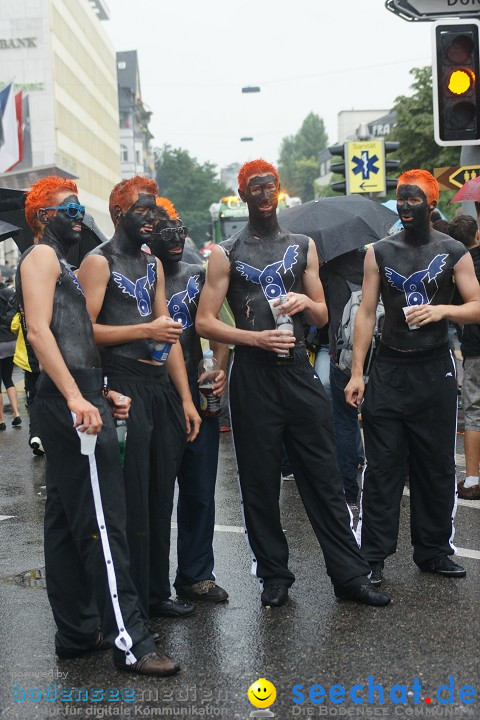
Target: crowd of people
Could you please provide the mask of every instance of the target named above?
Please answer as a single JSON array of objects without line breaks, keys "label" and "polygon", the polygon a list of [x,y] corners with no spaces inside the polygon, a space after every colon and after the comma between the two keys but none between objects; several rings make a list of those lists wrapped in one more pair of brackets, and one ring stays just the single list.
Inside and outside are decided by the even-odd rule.
[{"label": "crowd of people", "polygon": [[[462,489],[474,497],[478,485],[480,423],[477,369],[480,347],[474,330],[480,322],[480,286],[476,276],[478,238],[453,240],[462,223],[448,236],[431,228],[431,215],[438,201],[438,185],[429,172],[415,170],[402,174],[397,185],[397,206],[404,230],[369,247],[365,257],[362,301],[356,317],[352,374],[339,371],[332,351],[329,396],[310,361],[305,342],[306,328],[329,326],[330,349],[348,290],[335,283],[336,271],[320,278],[315,243],[308,237],[281,229],[276,214],[280,182],[276,168],[262,160],[246,163],[239,172],[239,194],[248,206],[249,221],[241,231],[212,250],[207,267],[181,261],[187,231],[171,201],[159,197],[155,181],[137,176],[115,185],[108,202],[115,235],[86,256],[76,273],[66,262],[69,249],[79,241],[84,210],[74,181],[51,176],[37,181],[26,195],[25,214],[36,241],[19,259],[16,288],[23,338],[37,364],[29,399],[35,420],[35,434],[46,456],[45,556],[47,591],[57,627],[55,643],[57,657],[71,658],[112,646],[114,666],[123,671],[160,676],[175,674],[181,667],[160,648],[149,620],[160,617],[184,617],[195,612],[195,602],[226,602],[229,593],[215,581],[213,542],[219,434],[218,417],[201,417],[197,370],[202,354],[201,338],[208,341],[218,364],[212,393],[224,396],[230,347],[235,347],[229,382],[230,411],[246,537],[264,606],[282,607],[294,580],[278,504],[285,451],[309,520],[320,545],[336,598],[381,607],[392,600],[381,588],[385,560],[395,552],[406,471],[410,485],[413,558],[420,570],[452,578],[465,577],[465,570],[454,561],[456,388],[455,366],[448,345],[448,321],[464,326],[465,384],[467,476]],[[381,343],[365,390],[364,365],[371,341],[380,293],[385,313]],[[171,598],[169,558],[174,488],[178,480],[176,599]],[[357,468],[362,447],[357,416],[361,402],[366,456],[356,534],[351,509],[358,499]],[[121,460],[115,424],[126,425],[125,451]],[[351,256],[352,270],[363,276],[363,255]],[[97,438],[93,449],[81,451],[85,435]],[[221,319],[225,299],[236,323]],[[451,304],[455,286],[462,300]]]}]

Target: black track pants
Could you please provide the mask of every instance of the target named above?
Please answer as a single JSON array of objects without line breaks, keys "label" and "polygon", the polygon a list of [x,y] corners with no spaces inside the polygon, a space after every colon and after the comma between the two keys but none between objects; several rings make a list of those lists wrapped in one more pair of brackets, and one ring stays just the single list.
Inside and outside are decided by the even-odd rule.
[{"label": "black track pants", "polygon": [[328,574],[335,585],[341,586],[370,572],[369,566],[362,557],[352,531],[341,478],[336,462],[334,437],[330,404],[322,385],[308,361],[305,348],[296,348],[294,364],[278,365],[273,354],[247,348],[237,348],[230,378],[230,400],[233,433],[237,460],[247,538],[254,555],[252,573],[266,582],[290,586],[296,579],[288,567],[288,547],[280,519],[279,498],[281,477],[282,441],[286,446],[300,494],[315,533],[322,548]]},{"label": "black track pants", "polygon": [[84,397],[101,411],[103,427],[97,439],[95,455],[103,511],[117,587],[115,600],[107,579],[107,561],[100,536],[100,529],[94,502],[89,461],[88,457],[80,454],[80,442],[67,403],[48,378],[42,373],[37,385],[35,401],[46,458],[45,553],[47,592],[57,626],[56,647],[74,651],[86,649],[94,642],[97,629],[102,626],[106,639],[113,644],[119,633],[118,621],[115,617],[115,607],[117,599],[125,628],[133,642],[132,651],[138,658],[155,648],[153,640],[144,624],[138,604],[137,594],[129,573],[129,556],[125,532],[126,517],[124,488],[114,425],[110,410],[100,392],[101,372],[87,370],[72,372]]},{"label": "black track pants", "polygon": [[138,592],[141,607],[144,617],[148,618],[149,606],[170,597],[169,560],[171,525],[175,481],[182,457],[186,441],[186,430],[185,419],[181,403],[175,389],[171,386],[165,366],[156,366],[123,357],[109,366],[106,371],[110,387],[132,398],[131,410],[127,424],[127,435],[124,468],[125,491],[127,506],[127,536],[131,559],[131,574]]},{"label": "black track pants", "polygon": [[369,561],[383,560],[396,551],[401,499],[404,487],[406,463],[408,458],[411,514],[411,534],[414,562],[421,564],[445,554],[453,554],[453,521],[456,505],[455,457],[456,423],[456,388],[455,365],[450,352],[443,348],[422,353],[420,358],[402,358],[377,356],[367,387],[362,413],[367,463],[364,475],[360,518],[357,532],[364,555]]},{"label": "black track pants", "polygon": [[[215,579],[213,542],[215,518],[215,489],[218,459],[219,441],[219,422],[217,417],[203,417],[199,435],[192,443],[187,443],[178,474],[178,495],[177,512],[178,534],[177,546],[178,564],[175,585],[190,585],[205,580]],[[193,400],[198,411],[200,407],[197,378],[191,378],[189,382]]]}]

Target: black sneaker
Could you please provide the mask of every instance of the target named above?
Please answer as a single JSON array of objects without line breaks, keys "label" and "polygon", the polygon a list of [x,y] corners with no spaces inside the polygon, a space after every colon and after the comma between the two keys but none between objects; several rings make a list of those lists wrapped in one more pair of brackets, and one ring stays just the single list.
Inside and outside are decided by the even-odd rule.
[{"label": "black sneaker", "polygon": [[451,560],[449,556],[445,555],[437,558],[427,563],[419,565],[420,569],[425,572],[429,572],[448,577],[461,578],[466,576],[466,570],[461,566]]},{"label": "black sneaker", "polygon": [[228,600],[229,595],[224,589],[219,586],[212,580],[204,580],[191,585],[175,585],[178,596],[182,599],[186,599],[195,601],[222,602]]},{"label": "black sneaker", "polygon": [[383,575],[384,561],[378,561],[369,563],[371,571],[370,580],[371,585],[379,586],[383,579]]}]

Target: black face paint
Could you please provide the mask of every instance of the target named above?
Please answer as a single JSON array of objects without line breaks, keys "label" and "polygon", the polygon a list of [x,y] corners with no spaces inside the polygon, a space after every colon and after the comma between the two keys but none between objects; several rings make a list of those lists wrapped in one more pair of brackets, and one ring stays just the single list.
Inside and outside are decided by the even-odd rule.
[{"label": "black face paint", "polygon": [[400,219],[406,231],[415,231],[422,230],[429,227],[431,209],[424,192],[419,186],[402,184],[397,187],[397,211]]},{"label": "black face paint", "polygon": [[[59,245],[63,255],[66,255],[70,247],[78,243],[81,237],[82,224],[84,213],[80,213],[74,218],[70,217],[66,210],[56,210],[54,214],[47,214],[47,223],[44,234],[48,240],[54,242]],[[79,203],[78,197],[72,194],[62,200],[58,205],[65,206],[71,203]]]},{"label": "black face paint", "polygon": [[254,222],[258,221],[262,222],[271,217],[276,215],[276,210],[278,202],[278,198],[279,188],[277,180],[273,174],[266,174],[268,175],[254,176],[249,179],[244,195],[248,206],[250,219]]},{"label": "black face paint", "polygon": [[150,241],[153,232],[156,210],[155,196],[153,194],[139,193],[138,198],[128,209],[120,221],[125,235],[129,240],[139,246]]},{"label": "black face paint", "polygon": [[154,232],[151,239],[148,244],[153,254],[160,259],[162,263],[176,263],[182,260],[185,242],[185,238],[181,238],[175,230],[178,226],[177,222],[166,218],[161,214],[157,219]]}]

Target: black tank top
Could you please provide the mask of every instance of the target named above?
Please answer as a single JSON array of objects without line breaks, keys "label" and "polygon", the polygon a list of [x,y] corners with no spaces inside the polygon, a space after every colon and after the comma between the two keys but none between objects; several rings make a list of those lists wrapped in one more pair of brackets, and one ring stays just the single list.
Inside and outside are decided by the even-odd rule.
[{"label": "black tank top", "polygon": [[182,322],[182,332],[180,340],[184,356],[187,373],[190,379],[196,377],[198,370],[198,364],[202,357],[202,352],[200,339],[195,330],[195,320],[200,294],[205,282],[205,271],[202,266],[188,263],[182,261],[174,265],[175,271],[170,275],[168,266],[164,265],[167,304],[172,319],[177,322]]},{"label": "black tank top", "polygon": [[407,242],[403,231],[393,236],[376,242],[373,247],[381,281],[381,292],[385,308],[385,316],[381,341],[390,347],[402,350],[423,350],[446,343],[448,339],[448,321],[444,319],[438,322],[428,324],[415,330],[409,330],[402,307],[424,304],[450,304],[454,289],[454,267],[467,251],[460,242],[433,230],[430,242],[420,245],[414,245]]},{"label": "black tank top", "polygon": [[[63,358],[69,370],[100,368],[100,357],[94,341],[92,324],[86,306],[85,296],[82,287],[64,259],[58,253],[54,246],[60,266],[59,273],[55,288],[52,317],[50,328],[54,336]],[[22,284],[20,270],[22,264],[25,259],[38,246],[34,245],[23,254],[18,265],[16,279],[16,290],[22,316],[24,317],[24,308]],[[28,330],[25,338],[28,340]]]},{"label": "black tank top", "polygon": [[[275,328],[275,324],[268,300],[273,300],[289,292],[304,293],[302,276],[306,268],[309,240],[308,236],[292,234],[282,229],[275,238],[259,239],[253,237],[248,226],[231,238],[220,244],[230,264],[230,281],[227,297],[238,328],[253,331],[261,331]],[[302,313],[298,313],[292,317],[294,325],[294,333],[297,340],[304,340],[304,326]]]},{"label": "black tank top", "polygon": [[[101,310],[97,318],[97,323],[115,326],[148,323],[154,320],[154,303],[157,281],[157,271],[156,258],[141,251],[134,256],[121,253],[114,240],[109,240],[91,251],[90,255],[100,255],[108,261],[110,276]],[[100,348],[103,363],[112,360],[113,356],[119,355],[139,360],[150,360],[154,342],[149,339],[139,339],[113,346]]]}]

